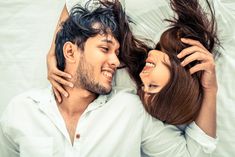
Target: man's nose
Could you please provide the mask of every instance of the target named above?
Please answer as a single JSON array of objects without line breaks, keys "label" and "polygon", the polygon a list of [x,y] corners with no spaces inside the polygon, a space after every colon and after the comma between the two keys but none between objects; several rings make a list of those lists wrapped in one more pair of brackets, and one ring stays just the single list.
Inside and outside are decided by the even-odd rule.
[{"label": "man's nose", "polygon": [[116,54],[117,53],[114,53],[110,54],[109,60],[109,64],[115,67],[116,69],[120,64],[120,62]]}]

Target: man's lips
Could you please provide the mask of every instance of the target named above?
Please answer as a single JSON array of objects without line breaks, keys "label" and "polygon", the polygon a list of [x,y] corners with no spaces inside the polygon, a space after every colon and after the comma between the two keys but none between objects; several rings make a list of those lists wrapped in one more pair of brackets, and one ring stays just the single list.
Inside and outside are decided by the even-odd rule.
[{"label": "man's lips", "polygon": [[115,70],[111,68],[103,68],[102,71],[103,76],[107,79],[109,80],[107,81],[112,81],[113,76],[116,70]]}]

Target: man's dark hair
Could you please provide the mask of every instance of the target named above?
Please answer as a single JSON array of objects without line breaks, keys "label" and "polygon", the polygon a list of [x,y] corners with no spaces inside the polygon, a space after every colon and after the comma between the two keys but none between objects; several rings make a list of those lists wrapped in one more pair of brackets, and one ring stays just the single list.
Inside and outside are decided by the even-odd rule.
[{"label": "man's dark hair", "polygon": [[[88,38],[96,36],[98,34],[112,34],[117,41],[121,42],[119,21],[121,20],[128,23],[124,12],[119,1],[116,0],[112,1],[100,1],[98,6],[96,2],[95,5],[89,0],[84,7],[78,4],[73,7],[68,18],[62,25],[59,31],[56,36],[55,45],[56,56],[57,62],[57,66],[60,70],[64,70],[65,66],[65,59],[63,53],[63,47],[65,43],[69,41],[75,44],[82,50],[84,49],[84,45]],[[97,25],[94,27],[95,23]]]}]

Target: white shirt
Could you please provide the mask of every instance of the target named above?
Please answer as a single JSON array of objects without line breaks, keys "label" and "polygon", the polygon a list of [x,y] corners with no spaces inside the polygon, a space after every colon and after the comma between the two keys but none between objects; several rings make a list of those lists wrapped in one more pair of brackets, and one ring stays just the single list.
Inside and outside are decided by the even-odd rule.
[{"label": "white shirt", "polygon": [[144,109],[139,99],[139,97],[126,90],[117,91],[115,88],[110,95],[101,95],[91,103],[81,116],[77,125],[74,145],[71,144],[69,135],[66,129],[65,123],[58,109],[51,89],[45,89],[41,90],[34,90],[15,97],[7,107],[0,120],[0,156],[3,157],[138,157],[146,155],[156,157],[181,157],[196,156],[200,157],[209,156],[215,147],[215,140],[207,135],[199,129],[195,123],[190,124],[186,129],[185,135],[175,126],[164,124],[160,121],[151,117]]}]

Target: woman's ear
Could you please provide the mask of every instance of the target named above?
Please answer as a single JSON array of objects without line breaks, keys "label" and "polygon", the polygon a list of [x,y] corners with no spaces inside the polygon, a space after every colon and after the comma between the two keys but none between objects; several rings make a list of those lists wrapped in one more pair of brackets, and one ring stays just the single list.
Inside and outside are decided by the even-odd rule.
[{"label": "woman's ear", "polygon": [[76,44],[73,44],[73,43],[69,41],[65,43],[63,47],[63,54],[65,58],[66,62],[71,63],[75,63],[76,61],[76,57],[78,54],[77,50],[78,51]]}]

